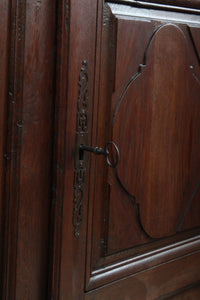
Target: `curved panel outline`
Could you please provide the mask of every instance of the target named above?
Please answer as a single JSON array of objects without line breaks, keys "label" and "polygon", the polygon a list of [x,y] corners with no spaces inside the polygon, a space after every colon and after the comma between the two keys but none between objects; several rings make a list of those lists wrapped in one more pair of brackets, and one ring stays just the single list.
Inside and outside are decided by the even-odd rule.
[{"label": "curved panel outline", "polygon": [[[150,37],[144,52],[142,64],[139,64],[138,71],[129,79],[127,84],[125,86],[120,96],[114,111],[112,122],[112,131],[114,125],[115,119],[121,103],[126,92],[134,80],[135,81],[142,73],[142,68],[146,67],[147,56],[150,45],[155,35],[158,31],[164,27],[171,25],[178,28],[179,30],[181,29],[177,26],[173,24],[169,23],[162,25],[160,25],[155,29]],[[134,195],[130,194],[127,190],[123,185],[119,178],[118,173],[117,175],[117,171],[115,168],[114,172],[118,182],[121,187],[127,195],[131,198],[131,202],[136,205],[135,200],[136,200]]]},{"label": "curved panel outline", "polygon": [[171,23],[169,24],[161,25],[157,27],[155,31],[154,31],[150,37],[147,45],[145,49],[142,63],[138,65],[138,70],[128,81],[128,82],[124,88],[120,96],[118,101],[113,115],[112,126],[114,125],[115,119],[120,105],[123,99],[123,97],[131,84],[134,81],[139,77],[142,72],[142,68],[146,67],[146,63],[148,51],[149,47],[154,36],[159,30],[167,25],[171,25]]},{"label": "curved panel outline", "polygon": [[[187,203],[186,204],[184,212],[177,227],[176,233],[177,232],[180,230],[183,223],[186,215],[192,203],[193,198],[195,197],[196,193],[197,192],[200,185],[200,176],[199,178],[190,197],[189,198]],[[187,26],[187,30],[189,35],[190,40],[192,44],[199,66],[200,68],[200,56],[198,52],[197,47],[190,28],[191,27]],[[200,85],[200,80],[195,73],[196,72],[192,72],[192,74],[194,78],[197,82],[198,85]]]},{"label": "curved panel outline", "polygon": [[182,225],[187,212],[188,212],[190,206],[194,197],[195,197],[197,191],[200,185],[200,178],[199,178],[191,195],[189,198],[188,202],[187,203],[183,214],[177,227],[176,233],[177,232],[180,230],[180,229]]},{"label": "curved panel outline", "polygon": [[[135,81],[142,73],[143,68],[146,67],[147,63],[147,57],[149,48],[154,37],[156,33],[164,27],[168,26],[172,26],[175,27],[181,32],[185,39],[186,39],[186,37],[184,33],[179,26],[176,25],[172,23],[166,23],[168,24],[161,25],[156,28],[150,37],[144,52],[143,60],[141,64],[139,64],[137,72],[130,78],[121,93],[117,103],[113,114],[112,123],[112,130],[113,130],[115,119],[121,103],[125,94],[129,88],[133,81]],[[200,178],[199,178],[191,195],[187,203],[183,214],[177,227],[176,233],[177,232],[179,231],[181,227],[187,212],[197,191],[200,184]],[[114,171],[115,175],[119,184],[126,194],[128,194],[133,205],[140,205],[136,203],[136,201],[135,196],[129,193],[122,183],[117,173],[117,170]],[[200,66],[200,58],[191,32],[189,27],[187,25],[188,33],[190,38],[190,42],[192,43],[197,60]],[[194,78],[200,85],[199,80],[194,72],[192,72],[192,74]],[[149,236],[144,229],[143,226],[141,226],[144,232]],[[138,210],[139,212],[139,207]]]},{"label": "curved panel outline", "polygon": [[[183,32],[180,28],[180,27],[172,23],[167,23],[163,25],[159,25],[154,31],[150,37],[144,52],[143,60],[141,64],[139,64],[138,69],[138,71],[129,79],[127,84],[125,86],[120,96],[118,101],[113,115],[112,126],[114,125],[115,119],[120,105],[123,99],[123,97],[131,84],[134,81],[140,76],[142,72],[142,68],[146,67],[147,63],[147,58],[148,52],[151,42],[158,31],[167,26],[172,26],[177,28],[183,35],[185,39],[185,36]],[[191,35],[191,37],[193,46],[194,46],[195,52],[197,56],[197,60],[199,58],[197,53],[195,44],[193,39]]]}]

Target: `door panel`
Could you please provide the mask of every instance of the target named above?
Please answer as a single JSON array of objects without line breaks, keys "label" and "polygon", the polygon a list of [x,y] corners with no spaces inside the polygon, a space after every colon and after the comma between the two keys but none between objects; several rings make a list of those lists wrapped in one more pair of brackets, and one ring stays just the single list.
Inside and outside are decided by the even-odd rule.
[{"label": "door panel", "polygon": [[[138,67],[138,71],[128,81],[119,97],[115,107],[112,121],[113,127],[112,139],[117,143],[121,156],[121,160],[117,169],[117,176],[121,185],[135,200],[138,205],[141,224],[148,235],[153,238],[158,238],[176,233],[181,227],[186,212],[196,194],[199,178],[200,155],[196,152],[199,147],[199,135],[194,133],[199,126],[200,117],[198,96],[200,91],[198,82],[193,71],[193,66],[198,63],[194,56],[192,65],[188,58],[189,55],[185,35],[176,25],[160,25],[153,33],[145,50],[143,61]],[[194,93],[190,102],[191,88]],[[191,222],[190,228],[195,225]]]},{"label": "door panel", "polygon": [[[77,1],[63,1],[59,8],[63,13],[59,26],[57,98],[58,111],[55,132],[56,149],[55,154],[56,168],[55,219],[53,270],[52,294],[55,299],[149,299],[161,299],[178,295],[196,295],[199,291],[198,286],[200,279],[200,209],[199,196],[200,156],[199,152],[200,144],[200,72],[199,67],[200,23],[198,6],[177,0],[177,7],[170,1],[154,1],[158,4],[142,1],[136,3],[128,0],[112,1],[75,0]],[[80,145],[103,148],[108,141],[113,141],[119,149],[120,159],[116,167],[112,168],[107,165],[105,155],[97,155],[85,152],[80,149]],[[108,156],[111,161],[116,160],[116,153],[114,147],[110,147]]]},{"label": "door panel", "polygon": [[[9,1],[3,0],[0,5],[0,68],[0,109],[0,178],[0,218],[1,222],[0,237],[0,293],[3,299],[88,299],[200,299],[200,92],[200,0],[154,0],[150,1],[112,0]],[[93,154],[85,153],[89,149]]]},{"label": "door panel", "polygon": [[[184,254],[180,250],[187,244],[188,252],[192,251],[192,246],[190,238],[194,237],[199,246],[200,206],[199,195],[200,157],[199,151],[200,145],[200,109],[199,42],[200,26],[198,17],[189,15],[184,17],[181,13],[172,14],[168,13],[168,19],[162,19],[163,13],[153,11],[147,18],[142,9],[138,11],[133,9],[131,14],[130,9],[120,5],[106,4],[104,7],[102,32],[100,45],[101,57],[96,59],[100,65],[98,99],[98,114],[94,112],[93,119],[97,133],[93,135],[92,144],[105,145],[107,141],[112,141],[117,145],[120,155],[120,160],[116,168],[108,168],[103,157],[91,158],[91,163],[90,176],[93,182],[89,196],[90,218],[89,223],[92,228],[88,233],[88,244],[92,245],[87,263],[90,275],[86,278],[86,286],[88,290],[92,289],[115,280],[115,275],[119,271],[116,264],[126,260],[125,264],[128,271],[129,260],[138,257],[139,270],[146,270],[144,254],[152,258],[152,251],[159,251],[162,255],[162,263],[169,261],[164,247],[169,247],[170,259],[175,259]],[[175,253],[173,249],[177,242],[182,244],[177,245]],[[152,265],[156,266],[158,262],[152,260]],[[113,277],[107,273],[113,271]],[[104,269],[108,265],[108,272]],[[126,276],[125,270],[122,277]]]}]

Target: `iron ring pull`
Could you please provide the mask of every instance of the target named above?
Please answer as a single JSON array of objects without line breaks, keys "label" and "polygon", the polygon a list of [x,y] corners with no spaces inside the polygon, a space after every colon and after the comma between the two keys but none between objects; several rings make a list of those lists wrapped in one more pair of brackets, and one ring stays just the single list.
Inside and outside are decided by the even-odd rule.
[{"label": "iron ring pull", "polygon": [[[108,142],[107,142],[104,149],[99,147],[92,147],[81,144],[79,147],[79,159],[82,160],[83,160],[84,151],[91,152],[95,154],[96,155],[103,155],[105,156],[107,165],[113,168],[114,168],[118,165],[120,157],[120,155],[119,150],[117,146],[114,142],[110,141]],[[116,155],[115,157],[115,161],[113,161],[111,162],[109,158],[110,153],[109,148],[110,145],[114,147]]]}]

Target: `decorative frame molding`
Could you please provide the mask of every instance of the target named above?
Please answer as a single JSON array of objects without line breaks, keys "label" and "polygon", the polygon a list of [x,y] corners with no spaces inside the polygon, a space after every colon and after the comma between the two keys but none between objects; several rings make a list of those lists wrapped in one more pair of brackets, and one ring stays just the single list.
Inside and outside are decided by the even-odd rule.
[{"label": "decorative frame molding", "polygon": [[52,246],[50,250],[49,257],[50,272],[49,273],[49,299],[56,300],[60,300],[60,270],[61,262],[62,240],[63,214],[64,181],[65,175],[65,156],[66,146],[65,142],[66,134],[67,104],[68,69],[69,65],[69,47],[70,17],[70,12],[71,0],[58,1],[57,12],[57,21],[58,31],[56,43],[57,51],[56,81],[56,92],[55,109],[54,132],[53,164],[53,190],[51,214],[51,225],[50,242]]},{"label": "decorative frame molding", "polygon": [[26,0],[22,0],[20,1],[11,1],[10,8],[10,15],[9,42],[8,81],[8,100],[6,132],[5,151],[4,157],[6,161],[5,166],[5,188],[4,192],[5,204],[4,250],[3,257],[3,273],[4,273],[2,293],[2,299],[15,299],[16,283],[17,246],[18,240],[18,219],[20,175],[20,163],[21,141],[22,130],[23,88],[24,71],[25,39],[26,9]]}]

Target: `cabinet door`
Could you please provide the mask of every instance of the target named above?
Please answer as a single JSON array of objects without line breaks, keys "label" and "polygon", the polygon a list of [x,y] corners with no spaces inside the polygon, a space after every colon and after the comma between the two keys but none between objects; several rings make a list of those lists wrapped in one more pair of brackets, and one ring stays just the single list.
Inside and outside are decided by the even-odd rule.
[{"label": "cabinet door", "polygon": [[[154,298],[191,284],[199,278],[199,260],[189,254],[190,263],[181,257],[194,251],[193,246],[199,244],[198,236],[200,223],[200,85],[199,57],[200,53],[200,28],[199,17],[184,14],[141,9],[114,4],[106,4],[104,8],[102,31],[99,79],[98,92],[93,100],[98,103],[94,110],[94,132],[92,144],[103,146],[109,141],[113,141],[119,149],[120,161],[114,169],[107,166],[104,157],[95,157],[95,168],[90,169],[90,180],[89,207],[93,206],[89,221],[92,231],[88,236],[89,244],[88,251],[90,255],[87,260],[88,272],[86,289],[90,290],[142,271],[143,280],[139,274],[129,278],[133,283],[131,290],[126,288],[126,279],[114,285],[121,287],[114,298],[130,297],[136,293],[138,299]],[[109,157],[115,161],[116,151],[111,145]],[[183,266],[184,271],[174,272],[176,265]],[[104,298],[108,299],[110,292],[104,287]],[[185,282],[177,280],[182,275]],[[146,270],[154,267],[153,273]],[[152,274],[152,283],[147,274]],[[141,286],[137,287],[136,278]],[[173,269],[173,284],[171,284]],[[164,263],[167,271],[163,270]],[[88,300],[93,297],[88,295]]]},{"label": "cabinet door", "polygon": [[[66,134],[74,143],[74,179],[67,183],[68,191],[65,192],[63,218],[68,218],[70,210],[73,214],[72,225],[63,231],[62,239],[68,236],[68,245],[66,240],[61,249],[65,266],[61,264],[61,295],[73,295],[64,289],[64,281],[70,286],[68,278],[73,275],[74,282],[70,284],[75,290],[75,281],[79,290],[76,295],[86,299],[157,299],[161,297],[174,297],[178,294],[199,298],[200,261],[200,141],[200,19],[198,10],[182,12],[177,9],[173,11],[139,8],[121,4],[98,2],[99,6],[95,8],[97,12],[97,32],[88,33],[87,43],[78,41],[78,55],[85,54],[75,71],[79,76],[79,82],[70,95],[76,95],[76,117],[74,112],[72,132]],[[102,148],[107,144],[109,153],[107,158],[113,163],[119,158],[117,166],[109,167],[104,155],[96,155],[77,151],[81,143],[91,147],[98,146]],[[73,263],[64,257],[67,253],[67,244],[72,257]],[[70,265],[69,275],[64,279],[64,270]],[[91,35],[96,35],[95,49],[91,42]],[[78,279],[82,278],[82,295]],[[71,151],[68,145],[68,164]],[[66,163],[67,175],[71,172]],[[87,27],[92,17],[88,17],[87,23]],[[73,183],[73,196],[70,190]],[[67,226],[66,220],[63,226]]]}]

